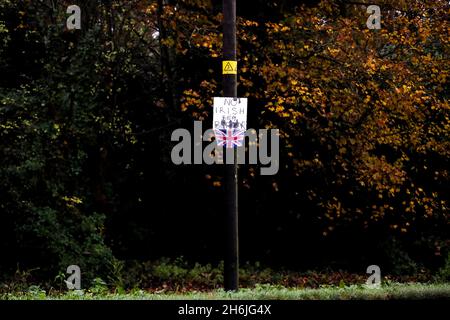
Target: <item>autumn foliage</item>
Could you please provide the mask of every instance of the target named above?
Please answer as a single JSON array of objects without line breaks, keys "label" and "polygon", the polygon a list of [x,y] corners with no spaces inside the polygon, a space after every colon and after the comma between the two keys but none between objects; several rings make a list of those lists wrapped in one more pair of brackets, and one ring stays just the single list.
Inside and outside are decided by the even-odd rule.
[{"label": "autumn foliage", "polygon": [[[289,193],[297,191],[294,203],[299,204],[297,211],[305,201],[317,209],[317,219],[324,220],[325,236],[339,225],[352,222],[368,228],[381,222],[394,233],[416,232],[425,226],[448,224],[449,207],[448,199],[449,119],[448,87],[449,75],[449,7],[445,1],[384,1],[382,30],[370,30],[365,26],[368,15],[362,5],[346,5],[344,11],[333,1],[323,1],[315,8],[300,7],[277,22],[239,18],[239,90],[241,95],[250,97],[255,118],[248,120],[256,127],[281,128],[284,148],[283,176],[274,178],[275,192]],[[201,55],[203,59],[219,64],[221,47],[220,14],[210,17],[203,15],[194,16],[166,7],[167,11],[175,16],[171,28],[177,51],[182,56]],[[199,119],[209,118],[212,96],[221,91],[216,69],[210,70],[204,69],[204,77],[192,82],[183,92],[181,109]],[[201,27],[193,21],[205,21]]]}]

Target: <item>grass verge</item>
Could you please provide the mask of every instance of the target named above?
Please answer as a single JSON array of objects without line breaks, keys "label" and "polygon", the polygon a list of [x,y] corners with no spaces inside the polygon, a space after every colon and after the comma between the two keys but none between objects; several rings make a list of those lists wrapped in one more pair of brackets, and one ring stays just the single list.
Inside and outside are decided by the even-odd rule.
[{"label": "grass verge", "polygon": [[132,290],[128,293],[93,292],[89,290],[72,291],[64,294],[58,293],[49,293],[36,287],[31,289],[27,292],[5,293],[0,295],[0,299],[7,300],[380,300],[403,299],[450,299],[450,283],[440,284],[419,284],[415,283],[407,284],[392,283],[390,284],[385,284],[378,288],[370,288],[360,285],[355,285],[338,287],[332,286],[326,286],[316,289],[310,289],[288,288],[278,286],[264,285],[258,285],[254,288],[250,289],[242,289],[237,293],[226,292],[222,290],[214,290],[207,292],[198,292],[194,291],[182,294],[172,293],[151,293],[137,289]]}]

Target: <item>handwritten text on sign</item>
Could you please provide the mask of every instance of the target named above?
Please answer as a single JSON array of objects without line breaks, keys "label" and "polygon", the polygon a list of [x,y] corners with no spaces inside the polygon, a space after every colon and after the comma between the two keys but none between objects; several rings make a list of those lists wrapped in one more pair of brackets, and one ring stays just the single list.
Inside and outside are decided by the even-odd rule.
[{"label": "handwritten text on sign", "polygon": [[236,129],[246,131],[247,129],[247,106],[248,102],[247,98],[227,98],[215,97],[214,100],[213,128],[214,130],[219,129]]}]

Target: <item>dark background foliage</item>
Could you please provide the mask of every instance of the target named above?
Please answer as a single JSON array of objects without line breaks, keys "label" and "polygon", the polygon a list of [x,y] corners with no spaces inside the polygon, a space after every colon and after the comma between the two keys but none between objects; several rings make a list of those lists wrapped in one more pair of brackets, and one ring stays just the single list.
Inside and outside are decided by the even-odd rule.
[{"label": "dark background foliage", "polygon": [[[174,166],[170,159],[172,131],[177,128],[192,128],[194,119],[204,120],[204,131],[211,120],[209,100],[220,93],[220,1],[76,1],[82,10],[82,31],[65,30],[67,1],[2,1],[0,5],[0,273],[11,274],[18,268],[39,268],[38,276],[49,279],[71,264],[79,264],[91,277],[107,273],[114,259],[147,261],[160,258],[184,256],[191,261],[216,263],[223,259],[224,229],[223,166]],[[331,26],[330,38],[340,32],[339,23],[358,15],[364,18],[365,10],[344,1],[325,1],[317,8],[318,1],[238,1],[240,58],[247,69],[260,62],[260,70],[248,71],[240,80],[239,92],[250,98],[249,127],[278,127],[282,131],[280,169],[275,177],[259,176],[258,166],[242,166],[240,189],[240,241],[242,261],[260,261],[269,266],[296,269],[329,268],[361,271],[371,264],[379,264],[391,272],[416,272],[425,267],[435,270],[443,265],[448,251],[448,198],[449,139],[448,78],[438,80],[418,69],[414,72],[424,77],[425,90],[440,110],[426,116],[427,125],[441,131],[419,136],[424,146],[431,138],[433,151],[421,153],[413,144],[380,141],[368,134],[373,145],[369,156],[394,166],[401,155],[408,155],[408,162],[402,168],[413,185],[420,186],[433,199],[417,204],[409,215],[401,203],[411,201],[403,184],[388,205],[394,208],[392,214],[370,214],[372,206],[381,206],[378,190],[369,184],[360,184],[361,158],[357,144],[342,149],[341,140],[360,139],[343,115],[326,119],[313,104],[291,103],[291,109],[302,112],[304,120],[294,121],[293,114],[284,116],[274,103],[274,92],[285,98],[302,95],[282,88],[293,83],[291,78],[312,72],[304,84],[312,90],[327,83],[329,101],[324,102],[330,114],[333,98],[345,105],[347,82],[329,70],[338,70],[328,60],[299,63],[308,53],[306,45],[311,39],[316,50],[324,37],[321,30],[294,29],[296,22],[307,27],[317,13]],[[435,67],[448,76],[448,43],[436,40],[419,50],[429,50]],[[360,76],[357,57],[347,61],[356,67],[351,79],[360,84],[376,82],[389,88],[390,82],[373,75]],[[399,112],[400,116],[390,122],[394,128],[414,128],[414,116]],[[394,65],[408,65],[417,51],[411,51],[408,55],[384,58]],[[341,207],[348,209],[344,218],[329,219]],[[277,30],[287,26],[293,31],[280,36]],[[426,219],[422,218],[429,207],[434,209]],[[441,19],[442,10],[431,19]],[[376,180],[377,170],[368,174]],[[406,73],[405,79],[417,79]],[[375,126],[366,132],[378,132]]]}]

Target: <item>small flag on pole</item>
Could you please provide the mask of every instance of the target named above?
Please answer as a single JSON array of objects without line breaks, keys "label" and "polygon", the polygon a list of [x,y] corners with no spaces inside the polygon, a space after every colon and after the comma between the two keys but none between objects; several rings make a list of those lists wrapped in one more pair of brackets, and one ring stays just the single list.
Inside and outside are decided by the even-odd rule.
[{"label": "small flag on pole", "polygon": [[219,146],[226,146],[226,148],[228,148],[241,147],[245,138],[245,132],[241,130],[235,129],[216,129],[215,131],[215,135],[218,147]]}]

